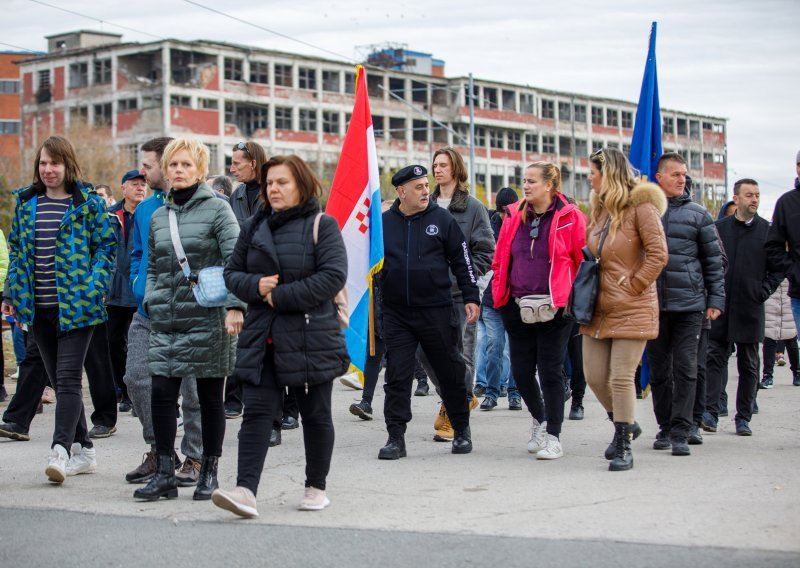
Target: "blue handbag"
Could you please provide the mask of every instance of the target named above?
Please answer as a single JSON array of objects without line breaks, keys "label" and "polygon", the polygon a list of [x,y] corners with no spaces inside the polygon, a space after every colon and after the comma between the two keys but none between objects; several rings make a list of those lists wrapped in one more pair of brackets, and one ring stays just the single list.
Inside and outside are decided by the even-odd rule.
[{"label": "blue handbag", "polygon": [[196,274],[191,272],[185,252],[180,241],[178,229],[177,216],[174,210],[170,209],[168,213],[169,219],[170,233],[179,264],[199,305],[207,308],[222,307],[227,303],[228,293],[223,276],[224,266],[213,266],[202,269]]}]

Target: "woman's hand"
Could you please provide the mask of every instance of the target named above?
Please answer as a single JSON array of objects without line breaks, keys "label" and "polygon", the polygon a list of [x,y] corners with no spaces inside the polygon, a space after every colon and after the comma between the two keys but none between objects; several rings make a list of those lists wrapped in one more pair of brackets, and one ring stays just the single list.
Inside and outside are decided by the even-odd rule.
[{"label": "woman's hand", "polygon": [[228,309],[225,320],[225,326],[228,334],[232,336],[238,335],[242,329],[244,320],[242,311],[237,309]]},{"label": "woman's hand", "polygon": [[275,274],[276,275],[266,276],[262,277],[259,281],[258,287],[258,291],[261,296],[265,298],[278,284],[279,275]]}]

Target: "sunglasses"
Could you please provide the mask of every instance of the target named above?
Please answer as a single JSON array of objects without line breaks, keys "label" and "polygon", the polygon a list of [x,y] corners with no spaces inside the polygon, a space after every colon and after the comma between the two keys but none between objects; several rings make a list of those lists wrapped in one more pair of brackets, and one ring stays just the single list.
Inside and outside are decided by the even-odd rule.
[{"label": "sunglasses", "polygon": [[244,151],[246,151],[248,150],[247,146],[245,142],[239,142],[236,147],[236,149]]},{"label": "sunglasses", "polygon": [[540,217],[537,217],[533,219],[531,226],[531,230],[529,234],[530,238],[534,240],[538,238],[539,232]]},{"label": "sunglasses", "polygon": [[592,153],[591,156],[593,158],[597,158],[602,162],[604,162],[604,150],[605,149],[601,148]]}]

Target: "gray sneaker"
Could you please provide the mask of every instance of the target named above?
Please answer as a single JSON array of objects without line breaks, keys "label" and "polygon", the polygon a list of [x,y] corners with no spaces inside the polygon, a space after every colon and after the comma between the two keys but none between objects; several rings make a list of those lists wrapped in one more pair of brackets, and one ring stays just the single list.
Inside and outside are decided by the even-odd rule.
[{"label": "gray sneaker", "polygon": [[196,460],[187,456],[181,467],[176,474],[176,479],[178,487],[184,487],[195,486],[198,482],[201,466],[201,460]]},{"label": "gray sneaker", "polygon": [[701,445],[703,442],[703,438],[699,426],[695,424],[691,427],[688,438],[688,445]]}]

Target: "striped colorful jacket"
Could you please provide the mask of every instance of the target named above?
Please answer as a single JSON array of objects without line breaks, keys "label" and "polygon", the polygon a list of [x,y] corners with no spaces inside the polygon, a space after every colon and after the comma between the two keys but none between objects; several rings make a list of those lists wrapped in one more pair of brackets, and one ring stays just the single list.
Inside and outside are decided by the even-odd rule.
[{"label": "striped colorful jacket", "polygon": [[[110,223],[104,202],[96,195],[93,186],[76,182],[72,195],[72,201],[61,222],[56,240],[55,269],[59,308],[59,327],[62,332],[99,324],[107,320],[103,299],[109,288],[116,250],[116,237]],[[8,242],[10,259],[6,289],[8,296],[4,300],[14,306],[18,323],[29,325],[33,323],[35,311],[34,284],[35,224],[38,194],[32,186],[15,191],[16,209]]]}]

